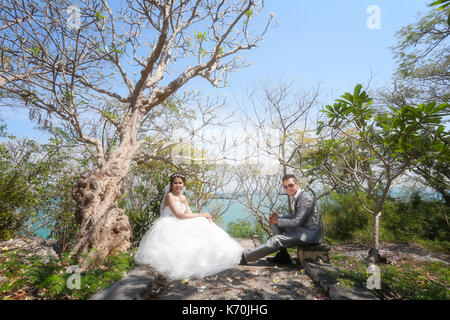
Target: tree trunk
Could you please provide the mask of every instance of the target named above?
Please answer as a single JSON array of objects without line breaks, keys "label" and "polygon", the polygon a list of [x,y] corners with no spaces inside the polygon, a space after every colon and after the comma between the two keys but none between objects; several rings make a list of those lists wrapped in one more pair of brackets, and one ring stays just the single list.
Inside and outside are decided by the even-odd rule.
[{"label": "tree trunk", "polygon": [[371,250],[369,252],[368,257],[369,261],[373,263],[378,262],[380,258],[379,251],[379,219],[381,215],[381,211],[378,211],[380,212],[374,214],[373,217],[374,217],[373,224],[373,246]]},{"label": "tree trunk", "polygon": [[[121,186],[130,169],[131,162],[140,145],[136,140],[137,130],[137,117],[130,116],[130,121],[125,133],[121,138],[121,142],[117,149],[103,165],[92,172],[83,173],[77,185],[72,191],[72,195],[77,205],[75,217],[79,230],[77,236],[77,241],[71,253],[78,261],[82,270],[87,270],[90,260],[96,264],[102,264],[109,254],[116,252],[126,252],[131,246],[131,227],[128,218],[125,213],[117,204],[117,200],[121,193]],[[83,254],[88,254],[88,259],[83,258]]]},{"label": "tree trunk", "polygon": [[[123,211],[117,205],[117,199],[120,194],[121,178],[113,173],[109,166],[90,174],[83,174],[80,180],[73,191],[73,196],[77,204],[77,209],[75,213],[76,222],[79,228],[77,236],[77,242],[71,254],[76,256],[84,269],[88,266],[80,255],[84,253],[89,253],[89,255],[96,263],[101,264],[109,254],[115,251],[126,251],[130,246],[131,228],[127,217]],[[96,249],[92,252],[88,252],[92,249]]]}]

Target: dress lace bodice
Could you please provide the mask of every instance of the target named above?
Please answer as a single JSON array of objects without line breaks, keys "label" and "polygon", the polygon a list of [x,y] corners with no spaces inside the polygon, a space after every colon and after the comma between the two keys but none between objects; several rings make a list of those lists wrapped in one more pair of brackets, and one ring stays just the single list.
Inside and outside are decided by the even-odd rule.
[{"label": "dress lace bodice", "polygon": [[[165,206],[163,209],[162,214],[161,212],[161,217],[176,217],[169,206]],[[180,202],[178,201],[176,202],[182,213],[183,212],[186,210],[184,202]]]}]

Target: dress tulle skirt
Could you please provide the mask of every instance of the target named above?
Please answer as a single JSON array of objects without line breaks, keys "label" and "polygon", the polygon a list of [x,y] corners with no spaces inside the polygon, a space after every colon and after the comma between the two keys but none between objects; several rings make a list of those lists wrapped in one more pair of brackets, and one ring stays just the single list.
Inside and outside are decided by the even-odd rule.
[{"label": "dress tulle skirt", "polygon": [[243,250],[242,246],[225,232],[222,228],[202,217],[186,219],[179,219],[174,216],[165,216],[156,220],[150,229],[144,236],[134,257],[136,263],[150,265],[165,276],[171,279],[187,279],[200,278],[216,274],[237,265],[240,261]]}]

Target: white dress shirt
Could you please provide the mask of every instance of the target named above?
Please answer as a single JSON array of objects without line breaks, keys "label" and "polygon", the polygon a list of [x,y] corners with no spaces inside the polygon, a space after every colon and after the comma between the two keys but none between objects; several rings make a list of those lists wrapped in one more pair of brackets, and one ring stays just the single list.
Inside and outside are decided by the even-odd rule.
[{"label": "white dress shirt", "polygon": [[299,188],[295,195],[292,197],[291,202],[291,207],[293,215],[295,213],[295,209],[294,206],[297,199],[299,197],[303,190],[302,190]]}]

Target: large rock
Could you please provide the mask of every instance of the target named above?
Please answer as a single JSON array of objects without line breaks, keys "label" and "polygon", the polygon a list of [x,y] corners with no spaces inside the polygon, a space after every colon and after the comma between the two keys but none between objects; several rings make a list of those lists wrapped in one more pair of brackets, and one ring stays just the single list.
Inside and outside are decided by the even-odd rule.
[{"label": "large rock", "polygon": [[59,258],[57,252],[56,254],[55,247],[57,250],[57,245],[55,240],[47,240],[37,237],[32,238],[18,238],[0,242],[0,252],[4,251],[8,251],[16,249],[22,249],[27,251],[25,253],[21,252],[17,252],[17,257],[22,260],[26,257],[27,258],[34,256],[39,256],[44,263],[48,263],[52,258],[57,259]]}]

